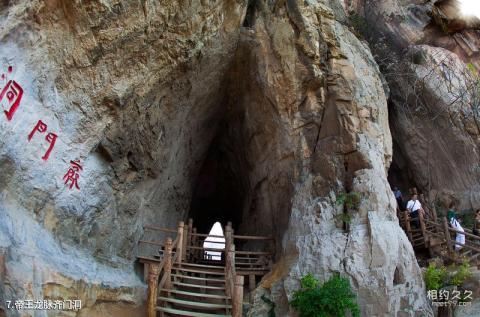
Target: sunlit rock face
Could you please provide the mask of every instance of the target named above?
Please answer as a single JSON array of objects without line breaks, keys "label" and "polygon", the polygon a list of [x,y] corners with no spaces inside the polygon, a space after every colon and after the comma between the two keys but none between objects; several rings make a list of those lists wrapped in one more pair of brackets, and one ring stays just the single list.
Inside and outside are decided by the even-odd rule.
[{"label": "sunlit rock face", "polygon": [[394,143],[394,156],[393,165],[395,172],[391,180],[405,187],[415,185],[428,195],[431,201],[445,209],[450,202],[456,202],[458,210],[478,208],[480,202],[479,161],[480,129],[478,111],[478,103],[480,92],[476,84],[480,67],[480,33],[478,19],[464,16],[456,1],[380,1],[367,13],[361,10],[362,4],[368,2],[358,2],[350,7],[365,19],[365,23],[371,26],[370,40],[372,48],[390,87],[390,121]]},{"label": "sunlit rock face", "polygon": [[[395,217],[395,203],[387,181],[387,171],[392,158],[392,140],[388,124],[387,88],[367,45],[353,34],[341,1],[161,1],[49,1],[13,1],[0,4],[0,54],[5,86],[12,79],[24,92],[12,118],[0,117],[0,167],[0,299],[79,298],[84,306],[77,316],[142,316],[146,287],[133,265],[138,240],[146,223],[170,228],[189,215],[206,216],[195,201],[202,174],[210,178],[209,162],[224,174],[216,178],[228,193],[222,193],[222,201],[235,203],[235,209],[214,216],[235,219],[235,232],[276,236],[276,266],[257,291],[274,299],[278,316],[294,315],[287,304],[302,275],[312,273],[323,280],[337,272],[349,277],[357,293],[364,316],[405,316],[430,315],[420,271],[411,248]],[[337,196],[346,191],[357,191],[363,199],[347,231],[337,224],[342,209],[334,203]],[[19,87],[1,105],[8,112],[19,94]],[[262,316],[260,298],[252,305],[251,316]]]}]

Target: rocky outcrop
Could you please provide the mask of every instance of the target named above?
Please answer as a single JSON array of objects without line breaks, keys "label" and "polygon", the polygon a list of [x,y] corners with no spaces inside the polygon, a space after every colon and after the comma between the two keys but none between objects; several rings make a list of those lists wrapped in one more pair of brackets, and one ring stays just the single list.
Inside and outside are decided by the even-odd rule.
[{"label": "rocky outcrop", "polygon": [[[145,287],[133,266],[136,242],[148,222],[168,227],[186,217],[195,191],[196,176],[204,171],[206,156],[219,157],[230,188],[236,195],[237,232],[275,234],[277,263],[271,275],[267,276],[258,292],[268,294],[277,304],[277,316],[293,315],[287,304],[302,275],[311,272],[323,280],[337,272],[349,277],[358,294],[364,316],[405,316],[430,315],[420,272],[411,247],[395,217],[395,203],[387,181],[387,170],[393,155],[387,107],[388,90],[367,45],[352,33],[345,13],[339,1],[161,1],[52,1],[17,1],[1,6],[0,50],[5,74],[19,84],[25,93],[11,121],[1,118],[0,234],[1,299],[44,298],[82,298],[84,307],[79,316],[118,316],[119,307],[128,316],[140,315]],[[348,231],[337,224],[343,210],[334,200],[344,192],[358,192],[362,198],[358,211],[353,214]],[[49,132],[58,135],[48,160],[42,159],[53,139]],[[260,317],[261,302],[255,301],[250,314]],[[28,138],[40,119],[47,127],[41,126]],[[79,159],[82,170],[70,164]]]},{"label": "rocky outcrop", "polygon": [[392,182],[398,185],[410,186],[414,184],[427,194],[431,202],[445,208],[453,201],[460,210],[477,208],[480,204],[478,175],[479,147],[478,102],[479,38],[478,19],[464,17],[455,1],[378,1],[368,13],[362,11],[359,3],[351,7],[364,18],[365,28],[371,31],[365,36],[369,40],[391,89],[391,114],[390,119],[394,145],[394,159],[391,177]]}]

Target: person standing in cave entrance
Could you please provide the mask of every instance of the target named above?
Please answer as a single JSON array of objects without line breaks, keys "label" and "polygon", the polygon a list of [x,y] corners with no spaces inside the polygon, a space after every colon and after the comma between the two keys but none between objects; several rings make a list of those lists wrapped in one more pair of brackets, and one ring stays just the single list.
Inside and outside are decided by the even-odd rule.
[{"label": "person standing in cave entrance", "polygon": [[395,186],[393,190],[394,195],[397,202],[398,207],[401,211],[402,210],[405,208],[403,201],[403,198],[402,193],[399,189],[399,188]]},{"label": "person standing in cave entrance", "polygon": [[419,213],[422,212],[423,214],[423,209],[421,204],[418,198],[417,194],[413,194],[411,198],[407,203],[406,209],[408,210],[410,218],[414,221],[413,222],[414,227],[419,228]]},{"label": "person standing in cave entrance", "polygon": [[447,216],[450,226],[458,232],[456,232],[455,247],[455,251],[458,251],[457,252],[461,250],[465,244],[465,235],[463,234],[464,230],[460,223],[457,219],[455,213],[453,209],[453,204],[450,204],[450,209],[447,214]]}]

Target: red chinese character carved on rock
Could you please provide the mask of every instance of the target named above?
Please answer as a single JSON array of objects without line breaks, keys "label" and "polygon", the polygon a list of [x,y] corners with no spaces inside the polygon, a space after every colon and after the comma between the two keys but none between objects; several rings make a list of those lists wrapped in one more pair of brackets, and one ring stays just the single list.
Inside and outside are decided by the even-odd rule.
[{"label": "red chinese character carved on rock", "polygon": [[66,184],[70,183],[69,188],[70,189],[72,189],[74,185],[77,189],[81,189],[78,185],[78,180],[80,176],[78,172],[82,170],[79,159],[75,161],[70,161],[71,166],[63,178],[64,180],[64,184]]},{"label": "red chinese character carved on rock", "polygon": [[[49,157],[51,152],[52,151],[56,141],[57,137],[57,135],[53,133],[48,133],[46,137],[45,136],[46,141],[50,144],[48,149],[42,159],[46,161]],[[36,125],[33,129],[28,136],[28,141],[30,141],[33,137],[36,132],[43,133],[47,132],[47,125],[40,120],[39,120]]]},{"label": "red chinese character carved on rock", "polygon": [[0,93],[0,104],[4,99],[5,96],[7,100],[7,106],[10,107],[8,111],[4,111],[8,120],[11,121],[15,112],[19,106],[23,95],[23,89],[19,84],[12,80],[10,80]]}]

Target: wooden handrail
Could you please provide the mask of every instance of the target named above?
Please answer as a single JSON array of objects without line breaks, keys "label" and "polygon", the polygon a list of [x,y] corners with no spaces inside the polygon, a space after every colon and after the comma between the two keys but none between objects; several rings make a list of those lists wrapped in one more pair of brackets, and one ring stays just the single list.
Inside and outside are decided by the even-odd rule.
[{"label": "wooden handrail", "polygon": [[146,230],[161,231],[171,233],[175,233],[178,231],[174,229],[159,227],[146,225],[143,227],[145,231]]},{"label": "wooden handrail", "polygon": [[475,240],[479,240],[480,242],[480,237],[476,235],[463,231],[463,232],[450,227],[449,226],[449,231],[456,233],[462,234],[466,236],[467,237],[473,238]]},{"label": "wooden handrail", "polygon": [[195,233],[192,232],[192,236],[201,237],[208,237],[221,238],[225,238],[224,236],[214,235],[207,234]]},{"label": "wooden handrail", "polygon": [[215,241],[203,240],[203,243],[207,242],[206,243],[221,244],[225,244],[225,242]]},{"label": "wooden handrail", "polygon": [[467,249],[469,249],[473,251],[480,252],[480,249],[470,245],[464,244],[462,244],[454,240],[453,242],[456,246],[457,245],[461,246]]},{"label": "wooden handrail", "polygon": [[149,244],[161,246],[164,246],[164,244],[160,242],[156,241],[149,241],[143,240],[139,240],[138,244],[139,243],[140,244],[144,243],[142,244]]}]

